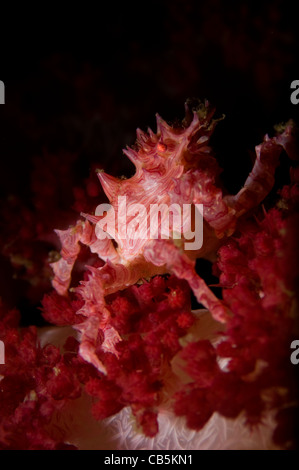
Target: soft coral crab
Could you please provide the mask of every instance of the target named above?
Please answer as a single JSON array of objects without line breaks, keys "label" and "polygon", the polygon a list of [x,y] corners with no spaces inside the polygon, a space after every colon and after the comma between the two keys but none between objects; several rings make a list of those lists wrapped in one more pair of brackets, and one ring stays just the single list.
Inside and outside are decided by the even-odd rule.
[{"label": "soft coral crab", "polygon": [[[138,129],[136,146],[123,151],[136,167],[136,172],[130,179],[117,179],[102,172],[97,174],[113,209],[111,216],[118,212],[118,195],[127,196],[127,208],[136,203],[142,204],[148,209],[152,203],[190,205],[203,204],[204,245],[197,251],[185,251],[182,243],[178,243],[174,236],[168,240],[162,238],[150,239],[148,225],[144,230],[144,236],[136,240],[120,237],[120,227],[116,228],[113,241],[110,237],[99,239],[96,234],[96,225],[101,216],[82,214],[86,220],[77,222],[76,226],[63,231],[56,230],[62,244],[61,259],[51,265],[54,271],[53,285],[59,295],[68,295],[72,270],[80,250],[79,242],[87,246],[106,263],[101,267],[88,267],[90,273],[87,280],[82,281],[76,290],[85,302],[77,313],[85,316],[87,320],[75,327],[82,333],[80,349],[81,356],[105,374],[105,368],[95,352],[99,330],[104,333],[103,350],[116,353],[115,344],[121,339],[118,333],[110,324],[110,314],[105,301],[106,295],[119,291],[144,279],[158,274],[171,273],[182,279],[187,280],[198,301],[208,309],[216,320],[225,322],[229,313],[228,309],[213,293],[195,270],[195,259],[199,257],[209,258],[219,246],[222,239],[234,233],[238,217],[261,202],[273,186],[275,170],[282,148],[292,157],[292,125],[288,123],[282,133],[272,138],[265,136],[264,142],[256,147],[256,162],[243,187],[235,196],[223,196],[222,190],[215,183],[220,170],[208,144],[217,121],[213,119],[214,111],[207,102],[192,108],[186,103],[186,116],[180,126],[170,126],[157,115],[157,134],[150,129],[145,133]],[[192,211],[188,218],[191,225]]]}]

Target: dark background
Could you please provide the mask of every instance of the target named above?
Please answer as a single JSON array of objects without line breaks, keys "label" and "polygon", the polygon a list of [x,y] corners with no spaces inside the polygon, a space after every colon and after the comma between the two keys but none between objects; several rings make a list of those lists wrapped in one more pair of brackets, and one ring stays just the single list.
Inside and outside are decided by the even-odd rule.
[{"label": "dark background", "polygon": [[[299,78],[298,63],[298,21],[291,5],[284,1],[250,3],[194,0],[129,3],[102,5],[83,4],[76,10],[72,5],[65,16],[58,6],[43,4],[42,10],[20,12],[18,6],[12,21],[6,22],[4,15],[1,41],[0,78],[6,86],[6,104],[0,107],[0,172],[1,220],[0,295],[9,306],[18,305],[28,322],[39,323],[38,300],[51,288],[45,270],[46,254],[55,244],[49,234],[56,228],[65,228],[77,218],[82,205],[96,205],[99,195],[90,190],[82,203],[78,204],[78,197],[85,188],[84,182],[95,168],[101,167],[113,174],[130,176],[135,170],[120,150],[135,141],[135,129],[149,126],[155,130],[155,112],[170,122],[183,119],[185,99],[194,97],[209,100],[216,108],[219,116],[225,114],[226,118],[218,124],[212,143],[223,171],[222,181],[230,193],[238,191],[246,179],[252,163],[251,152],[267,132],[273,135],[273,125],[292,118],[298,120],[299,107],[290,103],[290,82]],[[278,173],[279,182],[288,180],[288,164],[284,162]]]}]

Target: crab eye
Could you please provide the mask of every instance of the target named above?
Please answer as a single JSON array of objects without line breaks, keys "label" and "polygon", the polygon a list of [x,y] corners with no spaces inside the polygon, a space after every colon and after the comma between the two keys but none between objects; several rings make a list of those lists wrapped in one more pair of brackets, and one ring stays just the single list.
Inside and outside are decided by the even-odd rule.
[{"label": "crab eye", "polygon": [[157,145],[157,150],[159,153],[163,153],[167,150],[167,146],[164,144],[159,142]]}]

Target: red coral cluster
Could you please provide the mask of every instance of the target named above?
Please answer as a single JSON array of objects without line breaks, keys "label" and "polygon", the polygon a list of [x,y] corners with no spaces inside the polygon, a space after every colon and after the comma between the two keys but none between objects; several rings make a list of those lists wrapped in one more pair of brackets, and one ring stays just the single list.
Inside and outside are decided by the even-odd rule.
[{"label": "red coral cluster", "polygon": [[[126,406],[130,406],[137,421],[145,434],[151,437],[158,433],[158,425],[157,421],[158,407],[165,398],[165,390],[174,378],[171,368],[170,361],[181,348],[179,340],[193,324],[195,316],[191,313],[190,298],[190,289],[186,281],[177,280],[174,276],[166,277],[156,276],[148,282],[132,286],[122,291],[107,296],[107,305],[111,315],[111,325],[121,334],[122,340],[116,346],[117,356],[108,352],[103,352],[101,348],[103,337],[99,331],[97,354],[107,370],[106,375],[100,374],[88,380],[85,391],[94,397],[93,414],[96,419],[102,419],[116,413]],[[57,324],[76,324],[80,315],[74,316],[80,304],[80,300],[71,302],[66,298],[53,293],[43,299],[43,310],[46,318]]]},{"label": "red coral cluster", "polygon": [[190,291],[186,282],[178,280],[173,276],[168,279],[157,276],[150,281],[138,286],[133,286],[120,293],[109,295],[108,303],[112,318],[112,324],[117,327],[123,338],[116,346],[118,357],[113,354],[99,351],[98,353],[107,370],[107,375],[98,379],[94,379],[87,383],[86,390],[99,400],[93,405],[93,414],[98,419],[109,416],[126,406],[130,406],[145,435],[152,437],[158,432],[158,425],[157,418],[159,406],[165,399],[165,393],[174,378],[171,367],[170,361],[181,348],[179,338],[185,335],[187,330],[194,323],[194,317],[190,310]]},{"label": "red coral cluster", "polygon": [[[53,449],[74,448],[67,441],[65,431],[51,425],[57,412],[61,413],[68,402],[80,397],[84,384],[85,391],[95,399],[92,410],[94,417],[100,419],[113,415],[126,406],[130,406],[137,421],[145,434],[151,437],[158,432],[157,418],[159,406],[165,399],[165,391],[174,379],[169,362],[181,348],[179,338],[185,335],[187,330],[195,321],[190,309],[190,291],[186,282],[178,280],[174,277],[167,278],[155,277],[150,281],[138,286],[133,286],[120,293],[110,295],[107,300],[113,322],[123,336],[123,340],[117,345],[118,357],[110,353],[104,353],[100,348],[102,338],[99,334],[99,349],[98,353],[107,369],[107,375],[100,374],[94,367],[84,361],[78,354],[78,342],[71,337],[67,340],[63,355],[56,346],[48,344],[42,348],[39,346],[36,327],[19,330],[19,313],[15,310],[7,312],[2,308],[0,320],[0,339],[5,340],[6,363],[1,366],[0,401],[1,406],[0,441],[0,449]],[[56,294],[44,298],[44,310],[51,313],[51,319],[61,324],[77,322],[74,313],[76,306]]]},{"label": "red coral cluster", "polygon": [[[297,419],[299,389],[296,380],[294,366],[290,360],[290,346],[298,330],[295,317],[297,304],[296,291],[299,271],[297,261],[298,248],[295,238],[295,223],[298,219],[299,186],[294,183],[282,189],[283,199],[263,217],[244,221],[240,226],[239,236],[228,239],[218,252],[217,270],[223,290],[223,297],[232,314],[227,323],[225,332],[221,342],[215,345],[208,341],[198,341],[189,345],[181,352],[191,381],[176,394],[175,411],[179,416],[186,416],[188,425],[194,429],[200,430],[215,411],[229,418],[234,418],[244,411],[248,425],[253,425],[263,422],[264,412],[275,409],[277,425],[273,437],[274,443],[290,448],[295,445],[294,441],[298,436]],[[219,361],[225,357],[227,361],[225,368],[221,367]]]}]

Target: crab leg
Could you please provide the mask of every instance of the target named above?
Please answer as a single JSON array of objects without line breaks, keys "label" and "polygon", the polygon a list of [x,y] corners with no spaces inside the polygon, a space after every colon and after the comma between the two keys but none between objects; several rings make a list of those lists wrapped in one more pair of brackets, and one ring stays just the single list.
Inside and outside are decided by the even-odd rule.
[{"label": "crab leg", "polygon": [[243,188],[234,196],[227,196],[223,199],[232,207],[236,210],[236,216],[238,217],[252,208],[258,205],[267,195],[273,187],[275,179],[275,170],[278,165],[280,155],[283,149],[286,151],[290,158],[295,159],[296,155],[294,144],[294,139],[292,135],[292,124],[288,124],[283,133],[272,138],[266,135],[263,143],[255,147],[256,153],[256,160],[252,170],[245,183]]},{"label": "crab leg", "polygon": [[94,226],[87,221],[84,222],[80,220],[75,226],[65,230],[56,230],[62,246],[60,260],[54,263],[50,264],[54,272],[54,278],[52,282],[53,286],[60,295],[67,295],[71,277],[72,270],[75,262],[80,251],[80,247],[79,242],[90,247],[91,253],[97,253],[99,257],[105,261],[109,260],[115,262],[119,261],[119,256],[114,247],[111,239],[107,238],[103,240],[98,239],[95,234]]},{"label": "crab leg", "polygon": [[106,305],[105,296],[123,289],[134,284],[150,272],[152,275],[164,272],[164,270],[156,266],[148,267],[143,258],[137,260],[128,266],[121,264],[113,264],[109,261],[101,268],[88,267],[90,274],[88,280],[80,282],[80,286],[75,291],[81,296],[84,301],[84,305],[77,313],[87,317],[86,321],[74,327],[82,333],[80,348],[80,354],[86,361],[91,363],[102,373],[106,373],[105,367],[99,359],[95,351],[98,345],[98,333],[100,329],[103,332],[104,340],[101,345],[101,349],[106,352],[110,352],[118,356],[115,346],[121,339],[120,334],[110,325],[110,312]]},{"label": "crab leg", "polygon": [[229,315],[229,311],[221,301],[213,293],[206,284],[204,280],[195,272],[195,262],[188,258],[186,254],[180,252],[172,242],[167,240],[154,240],[149,242],[145,248],[144,253],[146,260],[158,266],[166,265],[167,272],[171,272],[181,279],[185,279],[189,284],[198,301],[204,305],[211,313],[216,320],[223,323],[227,321]]}]

